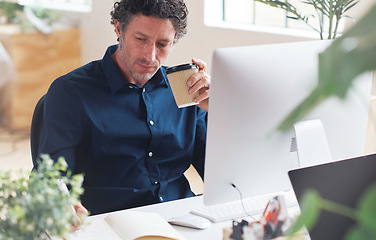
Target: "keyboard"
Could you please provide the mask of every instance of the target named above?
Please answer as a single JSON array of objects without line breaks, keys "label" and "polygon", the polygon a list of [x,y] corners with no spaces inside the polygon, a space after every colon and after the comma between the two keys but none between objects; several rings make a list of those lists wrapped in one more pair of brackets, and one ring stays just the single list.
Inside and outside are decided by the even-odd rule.
[{"label": "keyboard", "polygon": [[294,193],[291,189],[291,191],[275,193],[270,194],[262,195],[255,197],[243,199],[243,201],[236,201],[214,205],[206,206],[202,208],[192,210],[190,213],[207,219],[214,223],[226,221],[246,217],[250,215],[257,215],[263,213],[268,202],[274,197],[278,195],[282,195],[284,196],[287,207],[291,207],[299,205],[298,204]]}]

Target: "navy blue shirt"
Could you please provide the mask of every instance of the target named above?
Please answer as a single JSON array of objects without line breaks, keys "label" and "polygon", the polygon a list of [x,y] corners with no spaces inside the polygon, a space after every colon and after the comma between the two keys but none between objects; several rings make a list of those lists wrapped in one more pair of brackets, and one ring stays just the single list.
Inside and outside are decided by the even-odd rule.
[{"label": "navy blue shirt", "polygon": [[206,118],[207,112],[195,106],[179,109],[176,105],[170,87],[166,78],[165,67],[161,67],[153,77],[143,87],[128,82],[122,76],[111,58],[118,46],[114,45],[108,48],[103,59],[89,63],[55,80],[51,85],[45,99],[44,126],[38,153],[48,153],[55,159],[63,155],[73,173],[84,173],[84,177],[82,203],[92,214],[96,214],[139,206],[193,196],[188,182],[183,174],[192,163],[203,177],[206,135]]}]

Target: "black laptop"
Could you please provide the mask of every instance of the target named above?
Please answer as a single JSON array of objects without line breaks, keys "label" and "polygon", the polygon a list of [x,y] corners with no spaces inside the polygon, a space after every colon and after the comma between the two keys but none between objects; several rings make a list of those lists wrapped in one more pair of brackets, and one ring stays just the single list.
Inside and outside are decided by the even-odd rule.
[{"label": "black laptop", "polygon": [[[320,193],[321,197],[347,206],[352,208],[356,208],[358,202],[364,192],[376,183],[376,154],[363,156],[309,167],[297,169],[289,171],[289,177],[299,203],[301,203],[302,197],[305,191],[309,189],[314,189]],[[351,227],[355,225],[355,221],[340,215],[326,211],[322,211],[317,223],[309,233],[312,240],[338,240],[343,239],[346,233]]]}]

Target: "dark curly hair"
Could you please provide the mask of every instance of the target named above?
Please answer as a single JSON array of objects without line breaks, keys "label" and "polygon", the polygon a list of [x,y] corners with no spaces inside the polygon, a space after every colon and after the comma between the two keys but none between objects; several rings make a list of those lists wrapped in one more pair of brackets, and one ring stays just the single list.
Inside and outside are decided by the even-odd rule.
[{"label": "dark curly hair", "polygon": [[119,21],[121,28],[122,32],[124,32],[131,20],[134,15],[140,13],[146,16],[158,17],[162,19],[168,19],[171,21],[176,32],[175,37],[175,42],[181,38],[186,34],[188,10],[183,0],[122,0],[114,3],[113,11],[112,9],[111,14],[111,24],[114,24],[115,20]]}]

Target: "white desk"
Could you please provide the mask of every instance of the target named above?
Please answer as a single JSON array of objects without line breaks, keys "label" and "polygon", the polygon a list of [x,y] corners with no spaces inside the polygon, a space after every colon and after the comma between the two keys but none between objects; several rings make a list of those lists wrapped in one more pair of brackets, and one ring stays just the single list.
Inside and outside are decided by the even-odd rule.
[{"label": "white desk", "polygon": [[[171,217],[189,213],[191,209],[198,208],[204,206],[202,196],[198,196],[184,199],[157,204],[125,210],[121,211],[131,211],[133,210],[159,213],[166,221]],[[86,223],[85,229],[74,234],[69,238],[70,240],[95,239],[105,239],[112,240],[108,234],[111,234],[110,228],[104,220],[107,214],[101,214],[99,215],[91,216],[87,218],[88,225]],[[231,221],[213,224],[209,228],[202,230],[198,230],[184,227],[172,226],[177,230],[188,240],[192,239],[197,240],[203,239],[208,240],[218,240],[222,239],[223,228],[233,225]]]},{"label": "white desk", "polygon": [[[202,196],[198,196],[169,202],[151,205],[121,211],[130,211],[135,210],[139,211],[154,212],[158,213],[166,220],[170,219],[171,217],[189,213],[193,209],[203,207],[203,200]],[[74,233],[68,240],[80,240],[85,239],[89,240],[104,239],[109,240],[114,239],[118,239],[114,234],[104,219],[108,214],[101,214],[99,215],[91,216],[87,218],[87,223],[84,230]],[[172,226],[187,240],[219,240],[223,239],[223,229],[232,226],[232,222],[230,221],[212,224],[209,228],[202,230],[198,230],[184,227]],[[246,218],[245,218],[247,220],[251,220]]]}]

